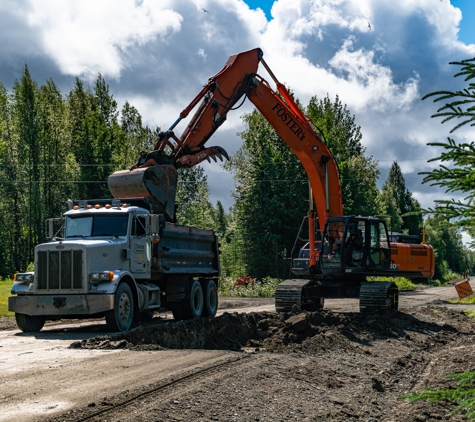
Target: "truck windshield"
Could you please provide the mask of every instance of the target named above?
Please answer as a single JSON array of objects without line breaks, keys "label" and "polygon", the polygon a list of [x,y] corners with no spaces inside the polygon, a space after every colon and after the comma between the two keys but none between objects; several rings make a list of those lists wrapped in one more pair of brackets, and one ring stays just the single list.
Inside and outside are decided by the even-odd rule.
[{"label": "truck windshield", "polygon": [[86,216],[66,216],[66,230],[65,237],[100,236],[125,236],[127,232],[128,215],[90,215]]}]

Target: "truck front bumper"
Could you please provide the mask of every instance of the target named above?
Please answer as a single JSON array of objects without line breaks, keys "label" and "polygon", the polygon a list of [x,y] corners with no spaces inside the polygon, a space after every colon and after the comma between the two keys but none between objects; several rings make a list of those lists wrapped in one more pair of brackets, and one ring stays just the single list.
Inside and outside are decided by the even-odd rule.
[{"label": "truck front bumper", "polygon": [[91,315],[114,309],[114,294],[102,295],[98,294],[82,295],[64,295],[56,294],[54,295],[24,295],[10,296],[8,299],[8,310],[12,312],[35,316]]}]

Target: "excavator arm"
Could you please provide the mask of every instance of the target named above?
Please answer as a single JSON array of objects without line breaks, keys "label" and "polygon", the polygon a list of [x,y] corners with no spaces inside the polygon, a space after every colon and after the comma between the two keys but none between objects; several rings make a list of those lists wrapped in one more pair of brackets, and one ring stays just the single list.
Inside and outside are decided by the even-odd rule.
[{"label": "excavator arm", "polygon": [[[153,151],[141,154],[139,160],[131,169],[142,168],[157,165],[172,164],[177,168],[194,166],[205,160],[228,157],[226,151],[220,147],[205,147],[206,142],[225,121],[228,113],[242,99],[248,98],[264,116],[299,159],[306,170],[317,206],[317,210],[321,230],[328,216],[342,215],[341,192],[336,164],[330,152],[286,89],[284,85],[280,84],[263,59],[262,49],[256,48],[230,57],[221,71],[214,75],[184,110],[180,113],[179,117],[167,131],[160,134],[160,138]],[[186,129],[179,139],[173,132],[178,123],[189,115],[189,113],[201,102]],[[276,84],[279,96],[257,72],[259,63],[262,63]],[[166,146],[173,152],[165,155]]]},{"label": "excavator arm", "polygon": [[[319,226],[322,233],[327,217],[343,215],[341,192],[337,166],[328,148],[315,131],[307,118],[300,109],[284,86],[280,84],[263,59],[262,49],[256,48],[230,57],[221,71],[214,75],[185,109],[180,114],[169,130],[160,134],[160,138],[153,151],[141,154],[139,161],[131,168],[130,177],[124,171],[114,173],[109,179],[109,188],[116,198],[133,195],[140,183],[131,175],[139,169],[143,172],[139,178],[155,189],[158,182],[156,173],[142,171],[145,168],[159,166],[170,168],[191,167],[205,160],[227,157],[225,150],[220,147],[205,147],[206,142],[225,121],[228,112],[247,96],[291,149],[301,162],[307,173],[316,207],[316,214],[311,203],[309,214],[310,259],[310,265],[315,265],[317,256],[315,249],[315,225],[317,213]],[[199,104],[198,108],[180,138],[175,135],[173,131],[179,122],[187,116]],[[267,81],[256,73],[261,62],[276,84],[278,93],[271,88]],[[160,195],[173,189],[171,185],[175,179],[169,175],[173,172],[168,169],[166,173],[170,184],[162,190]],[[154,194],[150,194],[150,199],[155,201]],[[143,185],[139,189],[143,196]],[[133,179],[134,186],[130,187]]]},{"label": "excavator arm", "polygon": [[[230,57],[221,71],[210,78],[207,83],[190,103],[180,114],[178,118],[166,132],[162,132],[153,152],[141,153],[139,160],[130,170],[156,165],[173,163],[177,168],[194,166],[205,160],[228,158],[226,151],[220,147],[205,147],[206,142],[225,121],[227,117],[227,113],[232,110],[238,101],[244,101],[253,75],[257,72],[258,66],[262,56],[262,52],[259,48],[237,54]],[[179,138],[174,134],[173,130],[181,120],[185,119],[198,103],[200,103],[198,108],[185,130]],[[165,156],[162,152],[167,148],[173,152]]]}]

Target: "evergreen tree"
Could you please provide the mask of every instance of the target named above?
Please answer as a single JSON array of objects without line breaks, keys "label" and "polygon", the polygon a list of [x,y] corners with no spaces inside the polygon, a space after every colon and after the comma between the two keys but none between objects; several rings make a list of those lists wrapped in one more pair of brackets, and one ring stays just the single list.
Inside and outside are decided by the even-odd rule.
[{"label": "evergreen tree", "polygon": [[[436,208],[427,210],[444,217],[460,227],[466,228],[471,235],[475,235],[475,142],[457,143],[452,138],[447,138],[447,142],[432,142],[427,145],[442,148],[443,152],[437,157],[429,161],[439,160],[450,165],[444,164],[430,172],[421,172],[425,177],[422,183],[428,183],[432,185],[445,187],[447,192],[461,192],[466,195],[465,200],[436,200]],[[475,85],[472,80],[475,76],[475,58],[449,64],[461,66],[461,70],[453,76],[457,77],[462,76],[469,86],[465,89],[454,91],[436,91],[428,94],[422,98],[436,97],[433,102],[445,102],[432,117],[442,117],[442,123],[449,122],[455,119],[460,122],[451,129],[450,133],[466,125],[475,126],[475,120]]]},{"label": "evergreen tree", "polygon": [[13,87],[13,117],[16,128],[16,145],[18,157],[18,168],[17,179],[23,186],[17,185],[20,192],[19,198],[20,202],[18,210],[25,213],[26,221],[26,246],[21,265],[26,269],[26,264],[33,261],[33,249],[41,237],[43,226],[41,208],[36,205],[40,203],[40,171],[39,160],[41,148],[38,124],[38,88],[36,83],[31,77],[28,67],[25,64],[20,80],[15,81]]},{"label": "evergreen tree", "polygon": [[259,278],[267,276],[283,277],[287,267],[282,254],[283,250],[291,251],[303,217],[308,212],[308,181],[304,168],[290,149],[280,138],[271,126],[257,110],[243,117],[248,128],[240,135],[244,141],[243,147],[224,166],[234,171],[235,189],[235,232],[238,236],[233,237],[233,248],[241,252],[242,265],[236,265],[240,270]]},{"label": "evergreen tree", "polygon": [[332,153],[339,167],[344,213],[348,215],[375,215],[378,211],[376,204],[379,192],[376,183],[380,173],[377,167],[377,161],[372,157],[365,157],[365,148],[361,142],[362,137],[360,126],[355,124],[355,115],[352,116],[346,106],[342,104],[337,94],[333,103],[328,95],[322,100],[318,100],[317,97],[312,97],[307,108],[307,115],[315,125]]},{"label": "evergreen tree", "polygon": [[[76,198],[76,188],[74,181],[79,173],[79,169],[74,158],[71,141],[68,111],[65,100],[54,82],[50,79],[38,90],[38,124],[41,143],[41,152],[38,158],[41,181],[41,196],[42,218],[51,217],[59,217],[65,209],[64,198]],[[45,240],[43,234],[41,241]]]},{"label": "evergreen tree", "polygon": [[132,106],[126,101],[121,111],[121,118],[122,140],[118,144],[115,150],[115,156],[114,161],[117,168],[122,169],[128,168],[136,162],[141,151],[149,151],[153,149],[158,139],[158,133],[160,130],[158,127],[154,133],[148,127],[144,127],[142,123],[142,117],[136,108]]},{"label": "evergreen tree", "polygon": [[416,199],[413,198],[412,193],[408,190],[400,167],[397,162],[394,162],[391,167],[386,181],[382,189],[382,200],[384,204],[383,208],[391,217],[391,227],[393,232],[402,232],[415,235],[420,235],[422,227],[422,216],[419,212],[420,206]]},{"label": "evergreen tree", "polygon": [[71,123],[72,139],[75,157],[80,167],[80,183],[78,187],[79,197],[88,198],[98,198],[109,196],[106,182],[108,177],[117,167],[114,163],[115,151],[120,141],[124,139],[118,121],[117,103],[109,91],[109,87],[99,74],[94,87],[94,91],[84,89],[83,83],[78,79],[68,98],[68,106]]},{"label": "evergreen tree", "polygon": [[395,191],[394,186],[386,182],[383,186],[379,201],[380,217],[386,220],[387,227],[390,232],[401,233],[403,230],[403,221],[399,207],[396,199],[396,195]]},{"label": "evergreen tree", "polygon": [[24,268],[24,261],[21,255],[21,251],[25,250],[26,244],[22,231],[24,216],[21,204],[23,203],[21,195],[24,185],[17,182],[20,176],[18,159],[17,138],[14,126],[12,106],[6,88],[0,82],[0,192],[2,199],[0,203],[0,210],[2,217],[0,220],[0,231],[2,235],[0,238],[0,262],[2,262],[0,269],[0,276],[4,276],[11,275],[15,269]]},{"label": "evergreen tree", "polygon": [[216,212],[209,200],[209,188],[207,178],[204,174],[204,169],[200,166],[188,168],[179,169],[176,203],[177,209],[177,223],[183,225],[188,225],[203,228],[216,228],[215,219]]}]

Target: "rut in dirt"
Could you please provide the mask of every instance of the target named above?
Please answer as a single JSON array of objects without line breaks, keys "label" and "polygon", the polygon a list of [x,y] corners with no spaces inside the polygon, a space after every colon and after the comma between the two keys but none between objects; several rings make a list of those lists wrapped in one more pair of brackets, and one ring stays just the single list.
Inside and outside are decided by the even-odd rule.
[{"label": "rut in dirt", "polygon": [[[237,350],[248,348],[270,352],[299,352],[315,354],[338,348],[347,349],[364,345],[370,346],[374,341],[397,338],[417,343],[420,333],[434,341],[445,342],[449,338],[472,325],[468,317],[456,311],[426,306],[411,313],[397,312],[388,316],[367,315],[356,313],[336,313],[327,311],[313,312],[303,312],[297,309],[293,313],[279,314],[264,312],[243,314],[239,313],[225,313],[218,317],[165,323],[147,327],[140,327],[114,337],[100,336],[70,344],[72,348],[152,350],[167,349],[194,349]],[[441,323],[441,311],[450,323]]]}]

